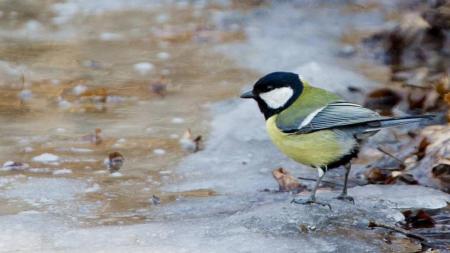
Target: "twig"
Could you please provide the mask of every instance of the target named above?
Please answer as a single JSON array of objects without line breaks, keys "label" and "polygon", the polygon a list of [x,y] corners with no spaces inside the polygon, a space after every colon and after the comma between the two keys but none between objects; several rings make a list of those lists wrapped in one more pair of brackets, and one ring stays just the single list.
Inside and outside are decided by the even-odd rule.
[{"label": "twig", "polygon": [[376,227],[383,228],[402,234],[409,238],[414,239],[418,241],[424,246],[428,248],[433,248],[433,247],[428,241],[428,239],[422,236],[417,234],[411,233],[403,229],[385,224],[379,223],[373,222],[375,221],[370,221],[367,227],[374,228]]},{"label": "twig", "polygon": [[403,165],[404,163],[404,161],[403,161],[392,154],[388,152],[381,147],[377,147],[377,151],[378,150],[386,155],[387,155],[397,161],[401,164]]}]

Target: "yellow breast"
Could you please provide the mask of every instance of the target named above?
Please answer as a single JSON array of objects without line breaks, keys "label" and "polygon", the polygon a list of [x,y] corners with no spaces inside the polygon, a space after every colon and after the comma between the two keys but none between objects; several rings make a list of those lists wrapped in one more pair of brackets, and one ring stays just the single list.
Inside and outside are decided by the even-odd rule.
[{"label": "yellow breast", "polygon": [[292,159],[300,163],[316,167],[319,166],[324,166],[337,160],[350,151],[355,143],[354,138],[341,138],[336,132],[329,130],[323,130],[307,134],[298,134],[298,135],[282,133],[276,126],[276,114],[266,121],[266,127],[269,135],[275,145],[285,154]]}]

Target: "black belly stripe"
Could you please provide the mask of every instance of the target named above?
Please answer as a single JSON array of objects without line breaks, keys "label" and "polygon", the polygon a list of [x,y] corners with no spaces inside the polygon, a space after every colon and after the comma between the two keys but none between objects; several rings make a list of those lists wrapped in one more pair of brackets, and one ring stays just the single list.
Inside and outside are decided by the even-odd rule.
[{"label": "black belly stripe", "polygon": [[337,160],[332,162],[327,165],[327,170],[333,169],[339,167],[348,163],[354,158],[358,156],[359,151],[359,147],[357,146],[355,146],[353,150],[348,154],[343,156]]}]

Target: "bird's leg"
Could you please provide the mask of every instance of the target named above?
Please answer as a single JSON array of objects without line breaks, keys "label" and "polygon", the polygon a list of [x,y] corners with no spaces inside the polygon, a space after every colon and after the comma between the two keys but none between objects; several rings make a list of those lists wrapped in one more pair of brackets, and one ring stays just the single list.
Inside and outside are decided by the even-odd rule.
[{"label": "bird's leg", "polygon": [[344,167],[345,167],[345,176],[343,190],[341,194],[337,197],[337,199],[349,201],[353,203],[354,203],[354,201],[353,197],[352,197],[347,194],[347,190],[348,178],[351,168],[351,163],[347,163]]},{"label": "bird's leg", "polygon": [[307,200],[298,200],[294,198],[291,202],[291,203],[300,204],[318,204],[324,206],[328,206],[331,211],[331,207],[330,204],[316,201],[316,196],[315,198],[316,192],[326,172],[326,168],[324,169],[319,167],[318,170],[318,172],[319,176],[313,189],[310,196]]}]

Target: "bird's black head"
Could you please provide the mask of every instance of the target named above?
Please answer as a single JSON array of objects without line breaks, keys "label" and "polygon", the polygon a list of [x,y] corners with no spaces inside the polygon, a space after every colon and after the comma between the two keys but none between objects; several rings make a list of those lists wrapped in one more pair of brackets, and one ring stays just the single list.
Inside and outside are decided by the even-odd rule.
[{"label": "bird's black head", "polygon": [[276,114],[282,111],[288,107],[299,97],[303,90],[303,84],[297,74],[288,72],[273,72],[263,77],[256,82],[252,90],[244,93],[239,97],[244,98],[251,98],[256,100],[261,111],[267,119]]}]

